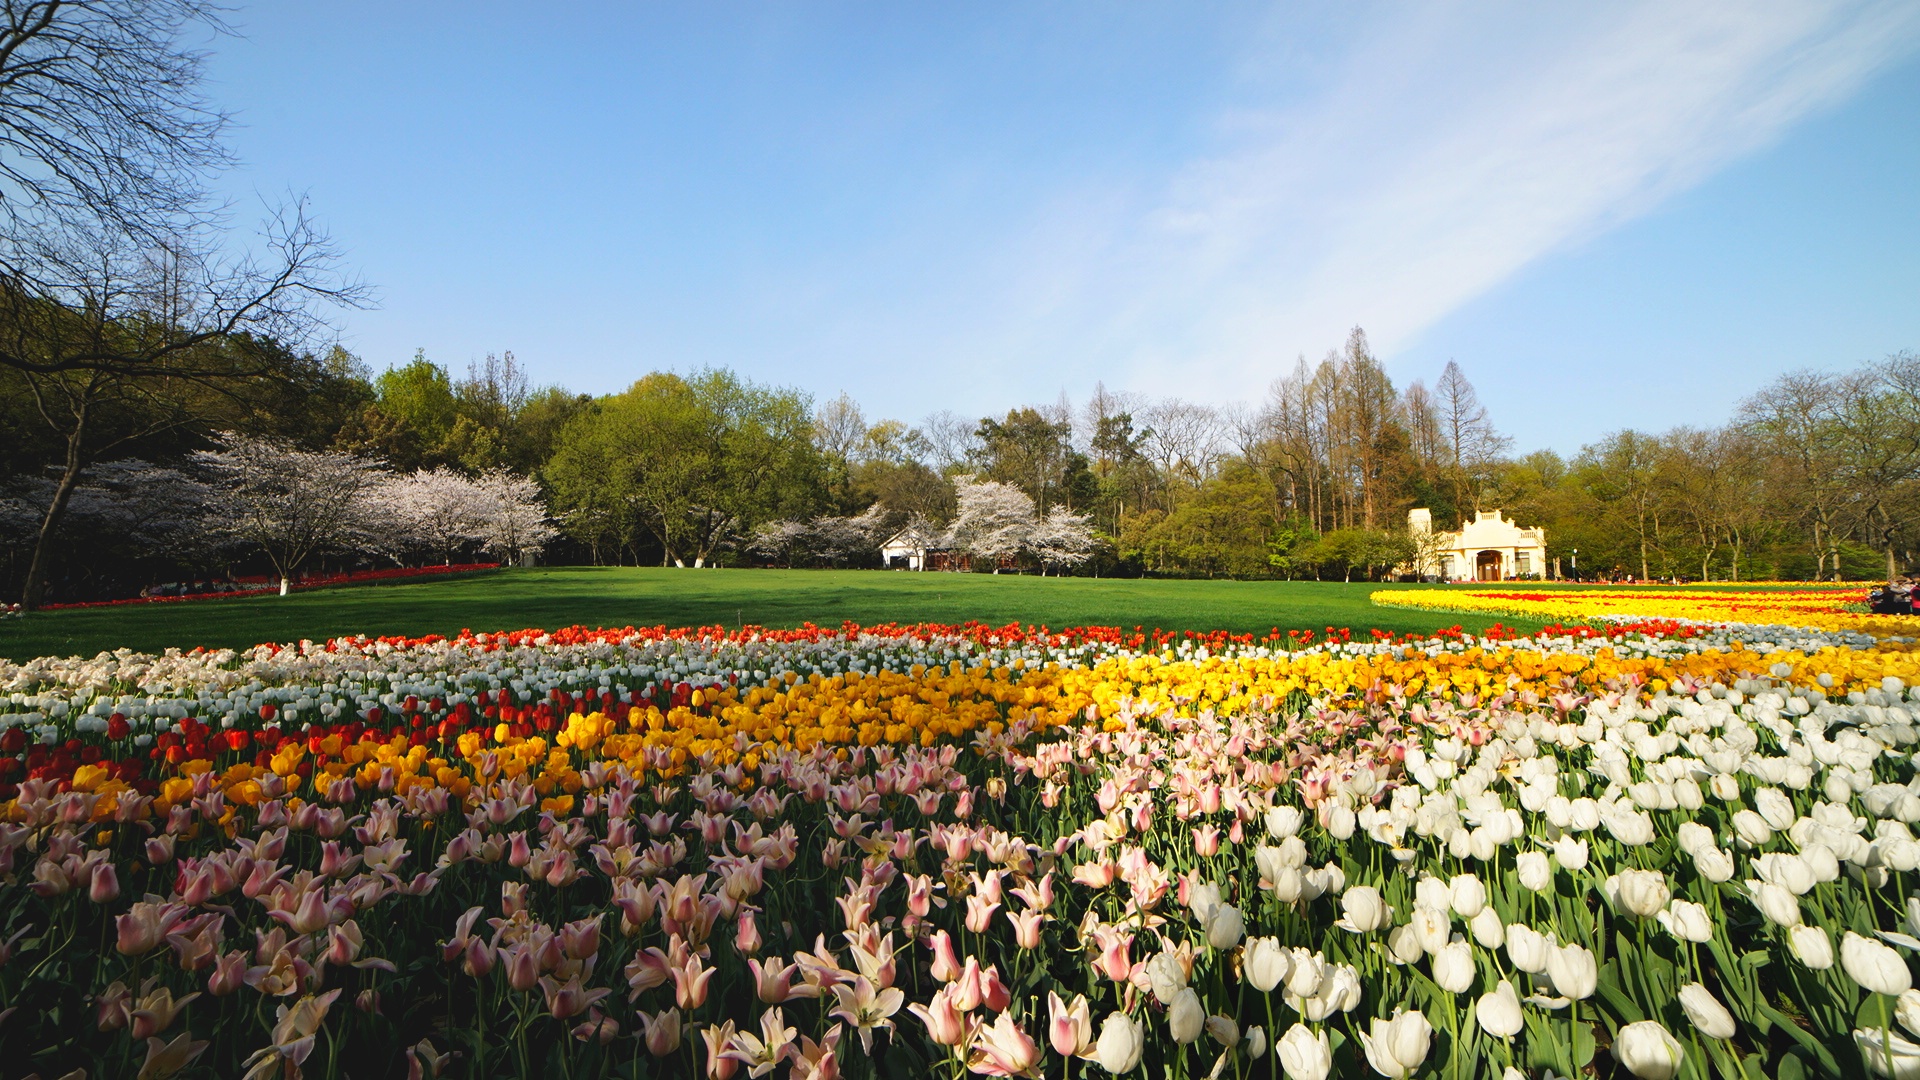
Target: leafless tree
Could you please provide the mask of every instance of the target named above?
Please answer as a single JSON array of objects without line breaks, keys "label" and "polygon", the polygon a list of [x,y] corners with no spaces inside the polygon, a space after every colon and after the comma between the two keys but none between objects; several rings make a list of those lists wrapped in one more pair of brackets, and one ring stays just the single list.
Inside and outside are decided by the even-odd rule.
[{"label": "leafless tree", "polygon": [[1511,440],[1499,434],[1492,424],[1474,389],[1457,362],[1450,359],[1433,391],[1440,435],[1444,441],[1455,483],[1457,504],[1463,515],[1479,506],[1479,496],[1488,471],[1510,447]]},{"label": "leafless tree", "polygon": [[934,466],[938,471],[947,472],[965,464],[977,453],[979,446],[978,421],[965,419],[949,410],[942,410],[926,416],[919,429],[925,437]]}]

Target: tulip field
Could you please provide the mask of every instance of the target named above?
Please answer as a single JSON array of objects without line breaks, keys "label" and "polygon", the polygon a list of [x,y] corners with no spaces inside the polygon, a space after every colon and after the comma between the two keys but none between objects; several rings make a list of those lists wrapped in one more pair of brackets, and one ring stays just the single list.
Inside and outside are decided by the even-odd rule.
[{"label": "tulip field", "polygon": [[[1848,622],[1829,612],[1759,621],[1662,606],[1651,591],[1625,612],[1604,594],[1540,632],[1177,634],[951,625],[523,631],[0,661],[0,1075],[46,1077],[708,1077],[1103,1077],[1765,1077],[1920,1076],[1920,839],[1920,655],[1904,619]],[[1392,592],[1464,602],[1468,590]]]}]

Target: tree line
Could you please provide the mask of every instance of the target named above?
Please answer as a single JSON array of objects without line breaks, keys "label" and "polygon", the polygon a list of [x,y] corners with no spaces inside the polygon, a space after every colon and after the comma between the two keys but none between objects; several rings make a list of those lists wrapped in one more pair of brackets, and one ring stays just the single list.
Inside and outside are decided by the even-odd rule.
[{"label": "tree line", "polygon": [[[1515,455],[1455,363],[1434,383],[1396,387],[1359,329],[1314,365],[1303,358],[1255,400],[1224,408],[1106,390],[976,418],[940,411],[917,422],[869,418],[848,395],[824,402],[717,369],[646,375],[621,392],[600,396],[531,385],[510,352],[486,357],[460,375],[422,354],[380,372],[335,345],[335,315],[371,299],[299,196],[266,206],[256,241],[238,235],[210,180],[229,164],[225,116],[201,95],[205,35],[227,33],[217,8],[191,0],[70,0],[0,6],[0,587],[26,604],[122,595],[159,579],[450,557],[456,549],[596,563],[877,566],[879,541],[902,530],[994,569],[1239,577],[1386,577],[1412,554],[1404,513],[1425,505],[1442,529],[1490,506],[1548,531],[1549,567],[1643,578],[1822,578],[1897,575],[1911,563],[1920,504],[1920,359],[1906,352],[1847,372],[1794,372],[1758,389],[1723,426],[1653,433],[1624,428],[1566,458],[1547,450]],[[341,480],[327,515],[305,513],[323,477]]]}]

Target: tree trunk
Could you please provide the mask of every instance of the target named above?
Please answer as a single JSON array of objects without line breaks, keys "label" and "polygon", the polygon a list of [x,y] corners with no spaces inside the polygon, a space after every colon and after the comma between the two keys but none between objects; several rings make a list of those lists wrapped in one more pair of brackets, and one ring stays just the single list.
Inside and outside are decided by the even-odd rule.
[{"label": "tree trunk", "polygon": [[284,597],[290,595],[290,578],[283,573],[280,578],[279,591],[279,596]]},{"label": "tree trunk", "polygon": [[75,425],[68,437],[62,474],[36,540],[22,595],[22,608],[31,611],[38,607],[44,594],[46,576],[55,538],[85,465],[82,447],[87,428],[88,408],[83,401],[77,416]]}]

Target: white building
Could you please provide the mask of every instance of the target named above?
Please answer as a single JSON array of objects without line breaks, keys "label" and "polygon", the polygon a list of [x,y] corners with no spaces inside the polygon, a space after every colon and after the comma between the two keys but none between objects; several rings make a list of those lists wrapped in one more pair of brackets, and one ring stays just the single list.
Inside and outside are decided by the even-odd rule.
[{"label": "white building", "polygon": [[882,566],[889,569],[925,570],[929,568],[929,554],[935,546],[934,538],[926,536],[918,529],[910,525],[892,536],[881,545]]},{"label": "white building", "polygon": [[1476,511],[1473,519],[1456,532],[1433,532],[1430,510],[1424,508],[1410,509],[1407,522],[1418,552],[1411,571],[1424,578],[1436,577],[1448,581],[1497,581],[1546,577],[1548,569],[1545,531],[1541,528],[1523,528],[1504,517],[1501,510]]}]

